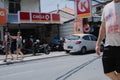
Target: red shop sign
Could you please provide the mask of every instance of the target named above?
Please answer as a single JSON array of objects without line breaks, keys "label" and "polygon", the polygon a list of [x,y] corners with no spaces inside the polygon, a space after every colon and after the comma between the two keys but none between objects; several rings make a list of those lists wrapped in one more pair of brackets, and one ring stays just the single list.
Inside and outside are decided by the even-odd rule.
[{"label": "red shop sign", "polygon": [[19,19],[20,17],[19,21],[22,22],[30,22],[30,13],[28,12],[20,12],[19,15],[20,15]]},{"label": "red shop sign", "polygon": [[4,8],[0,8],[0,25],[4,26],[4,24],[5,26],[7,22],[6,13],[6,9]]},{"label": "red shop sign", "polygon": [[60,22],[60,14],[52,14],[52,22]]},{"label": "red shop sign", "polygon": [[76,6],[77,14],[77,18],[83,18],[90,17],[91,13],[91,0],[76,0]]},{"label": "red shop sign", "polygon": [[48,13],[31,13],[32,17],[32,22],[50,22],[51,20],[50,14]]}]

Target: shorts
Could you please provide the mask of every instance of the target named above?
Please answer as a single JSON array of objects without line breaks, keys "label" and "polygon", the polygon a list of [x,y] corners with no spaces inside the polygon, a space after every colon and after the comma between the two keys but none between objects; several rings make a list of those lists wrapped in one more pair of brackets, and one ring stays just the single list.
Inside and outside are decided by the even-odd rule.
[{"label": "shorts", "polygon": [[109,73],[115,71],[119,73],[120,73],[120,46],[106,46],[108,47],[104,47],[104,49],[102,59],[103,65],[104,73]]},{"label": "shorts", "polygon": [[11,46],[12,45],[9,44],[5,45],[5,49],[4,47],[5,52],[10,51],[11,50]]},{"label": "shorts", "polygon": [[22,44],[17,44],[17,46],[16,44],[17,48],[22,49]]}]

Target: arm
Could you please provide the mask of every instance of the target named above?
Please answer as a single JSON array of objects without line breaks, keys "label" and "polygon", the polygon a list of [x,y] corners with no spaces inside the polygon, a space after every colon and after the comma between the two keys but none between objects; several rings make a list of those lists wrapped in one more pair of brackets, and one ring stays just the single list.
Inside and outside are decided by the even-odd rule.
[{"label": "arm", "polygon": [[19,37],[22,39],[22,36]]},{"label": "arm", "polygon": [[9,36],[13,39],[16,39],[18,37],[16,36]]},{"label": "arm", "polygon": [[99,56],[100,54],[100,45],[105,36],[106,31],[105,33],[106,29],[105,31],[105,22],[102,22],[101,26],[100,27],[98,39],[96,45],[96,52]]}]

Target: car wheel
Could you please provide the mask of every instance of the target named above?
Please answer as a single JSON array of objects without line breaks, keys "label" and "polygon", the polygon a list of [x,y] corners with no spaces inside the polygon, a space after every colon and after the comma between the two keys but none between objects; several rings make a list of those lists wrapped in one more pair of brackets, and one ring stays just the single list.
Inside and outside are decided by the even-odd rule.
[{"label": "car wheel", "polygon": [[70,50],[67,50],[64,52],[69,53],[70,53]]},{"label": "car wheel", "polygon": [[82,47],[81,49],[81,53],[84,54],[88,51],[87,50],[86,47]]}]

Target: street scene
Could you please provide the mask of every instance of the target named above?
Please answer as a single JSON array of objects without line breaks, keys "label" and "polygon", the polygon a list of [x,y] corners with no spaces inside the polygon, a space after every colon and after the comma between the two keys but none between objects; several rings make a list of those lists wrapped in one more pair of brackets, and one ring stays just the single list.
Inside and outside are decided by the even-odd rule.
[{"label": "street scene", "polygon": [[120,34],[120,22],[119,24],[120,11],[118,10],[120,5],[120,0],[0,0],[0,80],[119,80],[120,76],[119,71],[120,71],[119,64],[120,56],[119,58],[120,40],[119,36]]},{"label": "street scene", "polygon": [[26,57],[22,62],[20,59],[19,63],[17,60],[14,64],[14,62],[8,64],[4,64],[0,62],[0,72],[1,70],[0,76],[0,80],[27,80],[25,79],[30,80],[74,80],[72,79],[77,80],[110,80],[110,79],[106,77],[103,73],[102,69],[101,56],[98,56],[94,53],[92,53],[84,55],[69,55],[64,53],[66,52],[53,52],[49,56],[41,53],[41,55],[33,57],[34,56],[26,56]]}]

